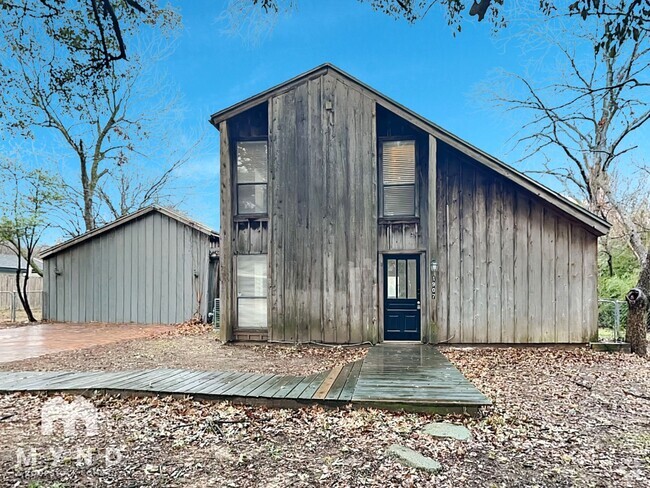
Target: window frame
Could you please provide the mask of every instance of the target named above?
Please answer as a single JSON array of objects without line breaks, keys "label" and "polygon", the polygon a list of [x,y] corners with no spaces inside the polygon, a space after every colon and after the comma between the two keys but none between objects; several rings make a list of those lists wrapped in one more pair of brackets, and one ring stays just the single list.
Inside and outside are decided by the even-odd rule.
[{"label": "window frame", "polygon": [[[238,219],[248,219],[267,218],[269,214],[269,181],[270,177],[269,170],[269,144],[268,137],[264,136],[252,136],[250,137],[238,137],[234,140],[232,145],[233,177],[234,182],[233,201],[233,208],[237,211],[233,212],[233,216]],[[266,142],[267,154],[266,169],[267,177],[267,181],[263,183],[239,183],[237,164],[237,151],[239,143],[254,142],[262,142]],[[239,206],[239,190],[240,186],[254,186],[257,185],[266,185],[266,212],[246,213],[241,213]]]},{"label": "window frame", "polygon": [[[236,304],[235,311],[236,317],[234,330],[239,330],[255,332],[260,331],[267,331],[269,326],[269,311],[268,307],[269,301],[269,253],[260,253],[258,254],[235,254],[234,265],[235,296]],[[264,291],[265,295],[263,296],[240,296],[239,285],[239,269],[240,267],[239,258],[246,257],[258,257],[263,256],[266,260],[266,264],[265,268],[267,285]],[[264,301],[266,309],[266,327],[240,327],[240,300],[247,300]]]},{"label": "window frame", "polygon": [[[383,221],[405,221],[419,219],[419,179],[418,175],[419,147],[417,137],[413,136],[383,136],[378,138],[378,148],[377,152],[378,156],[378,181],[380,189],[378,192],[378,217]],[[403,215],[385,215],[384,202],[384,192],[385,186],[411,186],[411,184],[397,185],[385,185],[383,178],[383,154],[385,142],[413,142],[414,146],[414,181],[413,185],[414,189],[414,211],[412,215],[405,214]]]}]

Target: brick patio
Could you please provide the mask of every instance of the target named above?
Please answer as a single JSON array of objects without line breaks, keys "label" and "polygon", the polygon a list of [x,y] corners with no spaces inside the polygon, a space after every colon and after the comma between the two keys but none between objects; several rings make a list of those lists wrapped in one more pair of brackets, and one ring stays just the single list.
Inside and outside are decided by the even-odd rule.
[{"label": "brick patio", "polygon": [[82,324],[47,323],[0,330],[0,363],[16,361],[64,351],[82,349],[132,339],[150,336],[157,333],[171,330],[171,326],[157,325],[115,324],[98,324],[94,323]]}]

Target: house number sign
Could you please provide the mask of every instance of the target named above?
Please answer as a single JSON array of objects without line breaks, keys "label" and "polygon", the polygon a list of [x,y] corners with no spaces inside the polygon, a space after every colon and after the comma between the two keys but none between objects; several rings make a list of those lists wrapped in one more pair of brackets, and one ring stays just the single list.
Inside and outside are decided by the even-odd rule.
[{"label": "house number sign", "polygon": [[432,299],[436,299],[436,295],[437,287],[436,278],[438,267],[438,263],[434,260],[433,259],[430,263],[431,279],[431,295]]},{"label": "house number sign", "polygon": [[436,280],[436,274],[437,273],[433,272],[431,274],[431,295],[432,299],[435,299],[436,295],[436,289],[437,285]]}]

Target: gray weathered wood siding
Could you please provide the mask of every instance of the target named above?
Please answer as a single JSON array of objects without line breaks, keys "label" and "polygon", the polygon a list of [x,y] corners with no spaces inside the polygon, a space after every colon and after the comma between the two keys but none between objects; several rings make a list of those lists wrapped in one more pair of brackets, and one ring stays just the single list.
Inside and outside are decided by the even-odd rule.
[{"label": "gray weathered wood siding", "polygon": [[210,242],[208,235],[157,212],[152,212],[62,251],[44,260],[44,288],[47,306],[44,312],[46,318],[53,321],[76,322],[177,323],[184,321],[199,313],[204,317],[208,309],[207,298]]},{"label": "gray weathered wood siding", "polygon": [[[593,338],[597,329],[597,236],[607,232],[607,224],[501,163],[331,67],[325,67],[274,88],[212,116],[221,133],[221,318],[223,340],[249,339],[294,342],[354,343],[383,341],[383,258],[388,254],[414,254],[420,257],[421,324],[423,342],[480,343],[581,343]],[[416,215],[400,218],[383,216],[378,155],[382,141],[399,139],[416,141]],[[238,140],[260,140],[266,137],[268,142],[268,215],[236,215],[236,166],[233,149]],[[237,256],[252,254],[268,255],[267,329],[237,329]],[[430,268],[437,261],[437,273]]]},{"label": "gray weathered wood siding", "polygon": [[269,260],[269,286],[268,305],[269,339],[279,341],[313,341],[333,343],[353,343],[378,340],[377,247],[377,169],[374,101],[336,77],[325,73],[269,100],[269,207],[270,221],[268,250]]},{"label": "gray weathered wood siding", "polygon": [[560,214],[529,192],[517,187],[501,176],[479,167],[455,151],[444,147],[438,150],[437,183],[438,259],[440,264],[438,276],[437,318],[438,340],[456,343],[580,343],[592,339],[597,332],[597,237],[576,222]]}]

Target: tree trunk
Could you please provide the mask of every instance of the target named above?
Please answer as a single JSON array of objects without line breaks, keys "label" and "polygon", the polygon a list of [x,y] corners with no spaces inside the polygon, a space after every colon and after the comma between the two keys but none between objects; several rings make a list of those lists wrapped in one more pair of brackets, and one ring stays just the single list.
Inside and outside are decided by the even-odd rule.
[{"label": "tree trunk", "polygon": [[636,288],[630,290],[626,296],[626,300],[629,308],[627,328],[627,341],[630,343],[632,352],[640,356],[647,356],[647,317],[649,302],[650,280],[650,251],[646,257],[644,265],[641,270],[639,280]]},{"label": "tree trunk", "polygon": [[27,316],[28,322],[35,322],[37,321],[32,312],[31,307],[29,303],[27,291],[27,282],[29,278],[29,265],[27,265],[27,271],[23,280],[22,287],[21,290],[20,269],[20,264],[16,273],[16,286],[19,299],[24,310]]}]

